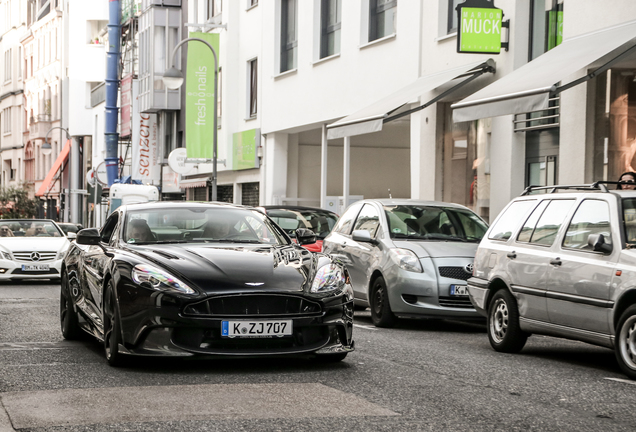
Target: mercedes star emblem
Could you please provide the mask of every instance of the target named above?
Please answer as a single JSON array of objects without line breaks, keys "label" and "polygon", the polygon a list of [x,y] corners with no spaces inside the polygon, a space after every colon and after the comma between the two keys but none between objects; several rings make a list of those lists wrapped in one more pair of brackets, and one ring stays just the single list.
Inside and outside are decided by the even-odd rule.
[{"label": "mercedes star emblem", "polygon": [[39,261],[40,259],[41,258],[39,253],[37,252],[32,252],[30,255],[31,260],[35,262]]}]

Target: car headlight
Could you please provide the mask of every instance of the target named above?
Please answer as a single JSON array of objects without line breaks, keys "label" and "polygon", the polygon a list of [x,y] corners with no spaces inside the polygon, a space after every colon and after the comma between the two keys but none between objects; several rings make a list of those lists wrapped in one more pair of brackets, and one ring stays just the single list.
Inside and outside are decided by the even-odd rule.
[{"label": "car headlight", "polygon": [[68,250],[67,248],[59,251],[58,252],[56,256],[56,259],[59,260],[64,258]]},{"label": "car headlight", "polygon": [[8,260],[12,260],[11,254],[8,252],[1,252],[1,255],[3,259]]},{"label": "car headlight", "polygon": [[155,267],[143,264],[139,264],[134,267],[132,271],[132,280],[138,284],[147,283],[153,288],[157,290],[175,291],[184,294],[196,294],[196,291],[183,282],[171,275]]},{"label": "car headlight", "polygon": [[423,269],[419,260],[415,253],[410,250],[406,249],[398,249],[391,249],[390,254],[395,263],[402,269],[408,271],[422,273]]},{"label": "car headlight", "polygon": [[343,288],[346,282],[346,278],[344,270],[339,266],[333,263],[321,267],[317,272],[311,287],[310,292],[315,293],[321,293],[338,290]]}]

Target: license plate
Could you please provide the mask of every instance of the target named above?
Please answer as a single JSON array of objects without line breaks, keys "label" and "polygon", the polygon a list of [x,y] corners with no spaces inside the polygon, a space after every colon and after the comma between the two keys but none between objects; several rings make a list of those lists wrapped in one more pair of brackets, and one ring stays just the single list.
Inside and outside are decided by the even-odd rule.
[{"label": "license plate", "polygon": [[50,269],[48,264],[34,264],[30,265],[22,265],[21,267],[22,271],[49,271],[49,269]]},{"label": "license plate", "polygon": [[289,336],[292,335],[292,320],[282,320],[280,321],[222,321],[221,336],[233,338],[235,337],[250,338],[265,338]]},{"label": "license plate", "polygon": [[451,285],[450,288],[450,295],[457,296],[466,296],[469,294],[466,285]]}]

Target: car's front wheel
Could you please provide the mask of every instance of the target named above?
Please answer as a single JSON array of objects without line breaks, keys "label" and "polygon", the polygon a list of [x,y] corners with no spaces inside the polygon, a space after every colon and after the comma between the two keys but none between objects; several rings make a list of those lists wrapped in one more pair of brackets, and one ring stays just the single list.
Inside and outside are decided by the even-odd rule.
[{"label": "car's front wheel", "polygon": [[372,321],[375,326],[389,328],[394,326],[397,320],[391,309],[389,301],[386,282],[383,277],[380,276],[374,280],[371,290],[370,301],[371,315]]},{"label": "car's front wheel", "polygon": [[65,339],[70,340],[75,340],[81,337],[82,331],[79,325],[77,314],[74,309],[74,304],[71,293],[67,272],[63,271],[61,279],[60,300],[60,321],[62,334]]},{"label": "car's front wheel", "polygon": [[108,283],[104,299],[103,311],[104,341],[104,349],[106,358],[109,364],[114,367],[119,367],[125,365],[125,354],[119,353],[119,346],[122,342],[120,318],[115,293],[114,283],[112,279]]},{"label": "car's front wheel", "polygon": [[519,322],[519,314],[516,301],[512,294],[506,289],[501,289],[494,294],[489,304],[487,320],[488,331],[488,335],[491,346],[497,351],[501,352],[514,353],[521,351],[527,340],[528,334],[521,330]]},{"label": "car's front wheel", "polygon": [[615,346],[615,351],[617,360],[623,372],[631,379],[636,379],[636,305],[632,305],[624,311],[619,320],[618,325],[616,330],[617,338]]}]

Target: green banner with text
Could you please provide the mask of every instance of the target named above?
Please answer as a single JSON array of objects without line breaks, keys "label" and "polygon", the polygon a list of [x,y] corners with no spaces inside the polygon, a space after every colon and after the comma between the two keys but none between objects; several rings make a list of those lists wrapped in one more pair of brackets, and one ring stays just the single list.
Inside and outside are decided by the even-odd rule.
[{"label": "green banner with text", "polygon": [[258,168],[258,161],[257,150],[260,145],[260,129],[254,129],[246,131],[233,134],[233,147],[232,169],[235,170],[240,170]]},{"label": "green banner with text", "polygon": [[495,8],[487,8],[461,7],[458,25],[458,52],[463,53],[492,53],[496,54],[500,53],[501,47],[502,10]]},{"label": "green banner with text", "polygon": [[[213,159],[214,122],[214,110],[215,106],[214,89],[215,66],[214,55],[206,44],[198,41],[190,41],[188,45],[185,108],[186,112],[186,146],[188,158],[200,158]],[[202,39],[208,42],[214,49],[219,59],[219,35],[215,33],[208,33],[194,32],[189,34],[189,37]]]}]

